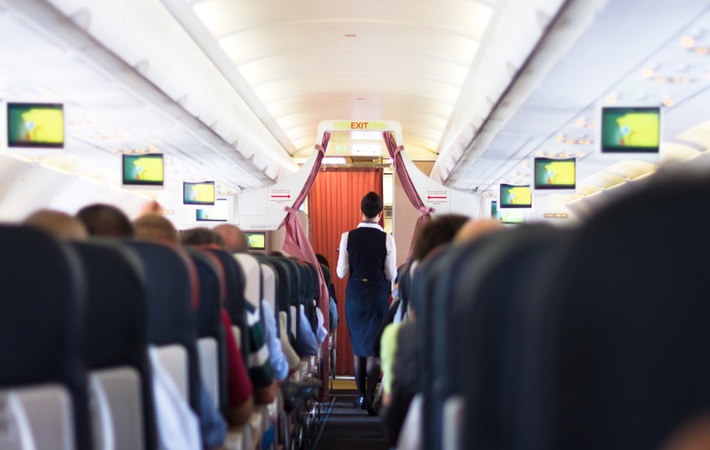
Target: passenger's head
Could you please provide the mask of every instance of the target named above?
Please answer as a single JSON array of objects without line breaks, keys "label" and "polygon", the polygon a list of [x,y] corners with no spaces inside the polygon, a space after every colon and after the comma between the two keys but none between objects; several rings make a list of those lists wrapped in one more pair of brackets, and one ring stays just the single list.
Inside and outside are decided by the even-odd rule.
[{"label": "passenger's head", "polygon": [[104,204],[93,204],[80,209],[76,216],[86,227],[89,235],[94,236],[121,237],[133,237],[133,228],[131,222],[124,212],[115,206]]},{"label": "passenger's head", "polygon": [[452,241],[457,233],[469,219],[468,217],[456,214],[447,214],[435,218],[423,224],[418,230],[411,256],[413,260],[421,260],[428,256],[443,245]]},{"label": "passenger's head", "polygon": [[231,253],[245,253],[249,250],[247,237],[238,227],[232,224],[221,224],[212,229],[212,231],[218,234],[222,239],[224,243],[224,249]]},{"label": "passenger's head", "polygon": [[205,227],[196,228],[185,230],[180,234],[180,241],[182,245],[203,246],[215,248],[224,248],[224,242],[220,235]]},{"label": "passenger's head", "polygon": [[376,192],[370,192],[364,196],[361,201],[361,211],[364,217],[369,219],[373,219],[379,215],[383,209],[383,200]]},{"label": "passenger's head", "polygon": [[666,442],[660,448],[660,450],[705,450],[710,448],[710,416],[706,413],[691,419],[682,425],[670,435]]},{"label": "passenger's head", "polygon": [[30,215],[24,220],[23,224],[30,227],[41,230],[59,239],[75,239],[79,240],[88,238],[88,233],[86,228],[82,222],[76,218],[63,212],[44,209],[35,212]]},{"label": "passenger's head", "polygon": [[179,237],[176,229],[172,222],[160,214],[154,214],[146,214],[133,221],[134,235],[136,238],[170,244],[179,244]]},{"label": "passenger's head", "polygon": [[315,255],[319,263],[323,265],[328,268],[329,268],[329,263],[327,259],[322,255],[321,254],[317,254]]},{"label": "passenger's head", "polygon": [[460,229],[454,239],[454,243],[463,243],[472,241],[486,234],[504,229],[504,225],[499,221],[494,219],[471,219]]}]

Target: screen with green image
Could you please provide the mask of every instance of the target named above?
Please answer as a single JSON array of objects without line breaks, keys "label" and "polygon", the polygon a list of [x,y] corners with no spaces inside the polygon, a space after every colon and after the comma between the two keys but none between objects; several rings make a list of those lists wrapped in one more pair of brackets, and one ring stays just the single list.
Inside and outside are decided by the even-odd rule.
[{"label": "screen with green image", "polygon": [[574,189],[576,185],[576,158],[556,159],[539,157],[534,159],[534,187],[536,190],[541,189],[547,189],[551,190],[560,189]]},{"label": "screen with green image", "polygon": [[196,221],[211,221],[226,222],[228,219],[228,199],[221,199],[217,198],[215,202],[214,206],[206,208],[200,208],[196,209]]},{"label": "screen with green image", "polygon": [[64,144],[64,113],[62,104],[18,103],[7,103],[7,110],[8,147],[62,148]]},{"label": "screen with green image", "polygon": [[500,221],[505,224],[520,224],[524,223],[524,217],[523,213],[516,211],[509,211],[501,213],[500,217]]},{"label": "screen with green image", "polygon": [[265,232],[244,232],[245,235],[248,241],[248,248],[255,250],[265,250]]},{"label": "screen with green image", "polygon": [[623,153],[627,152],[638,153],[658,153],[660,144],[660,107],[603,107],[601,121],[601,153]]},{"label": "screen with green image", "polygon": [[499,199],[501,208],[531,208],[532,204],[532,193],[529,185],[515,185],[500,183],[500,192]]},{"label": "screen with green image", "polygon": [[203,182],[183,182],[183,203],[187,205],[214,205],[215,201],[215,185],[214,181],[207,181]]},{"label": "screen with green image", "polygon": [[162,186],[164,182],[164,167],[162,154],[154,154],[132,155],[124,154],[122,158],[123,174],[123,185],[137,185]]}]

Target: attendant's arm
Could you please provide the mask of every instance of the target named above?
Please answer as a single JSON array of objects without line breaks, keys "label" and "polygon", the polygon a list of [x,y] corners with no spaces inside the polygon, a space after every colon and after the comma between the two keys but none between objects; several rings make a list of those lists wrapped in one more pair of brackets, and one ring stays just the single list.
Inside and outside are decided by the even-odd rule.
[{"label": "attendant's arm", "polygon": [[396,251],[394,239],[391,235],[387,234],[386,243],[387,254],[385,260],[385,276],[387,280],[391,282],[395,279],[397,274],[396,259]]},{"label": "attendant's arm", "polygon": [[348,234],[347,232],[342,235],[339,249],[339,253],[337,266],[336,270],[337,274],[341,279],[345,277],[349,272],[349,256],[347,250]]}]

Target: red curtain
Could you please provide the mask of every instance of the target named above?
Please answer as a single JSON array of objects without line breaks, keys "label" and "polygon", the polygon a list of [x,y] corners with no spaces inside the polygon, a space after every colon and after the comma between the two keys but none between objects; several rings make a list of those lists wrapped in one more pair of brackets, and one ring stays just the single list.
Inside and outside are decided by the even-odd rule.
[{"label": "red curtain", "polygon": [[364,168],[362,169],[328,169],[320,172],[309,195],[309,220],[311,228],[311,241],[315,252],[325,256],[329,263],[338,302],[338,312],[340,321],[336,331],[337,339],[337,347],[336,374],[341,375],[354,375],[352,352],[345,317],[345,289],[347,279],[339,279],[336,273],[339,246],[342,233],[355,228],[362,220],[360,202],[363,196],[372,190],[382,196],[382,186],[383,172],[381,168]]}]

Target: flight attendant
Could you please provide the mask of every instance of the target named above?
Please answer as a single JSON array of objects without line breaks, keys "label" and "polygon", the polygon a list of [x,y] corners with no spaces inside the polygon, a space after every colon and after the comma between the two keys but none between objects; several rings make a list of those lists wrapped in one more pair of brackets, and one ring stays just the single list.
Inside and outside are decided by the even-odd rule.
[{"label": "flight attendant", "polygon": [[374,340],[378,330],[387,312],[391,286],[396,274],[395,242],[392,236],[386,233],[378,223],[382,214],[383,204],[382,198],[374,192],[370,192],[361,199],[362,221],[357,228],[344,233],[341,238],[337,268],[337,274],[341,279],[350,274],[347,284],[345,304],[346,319],[354,356],[355,379],[359,395],[355,402],[355,408],[367,409],[369,414],[376,414],[372,407],[372,402],[380,373],[380,363],[373,349]]}]

